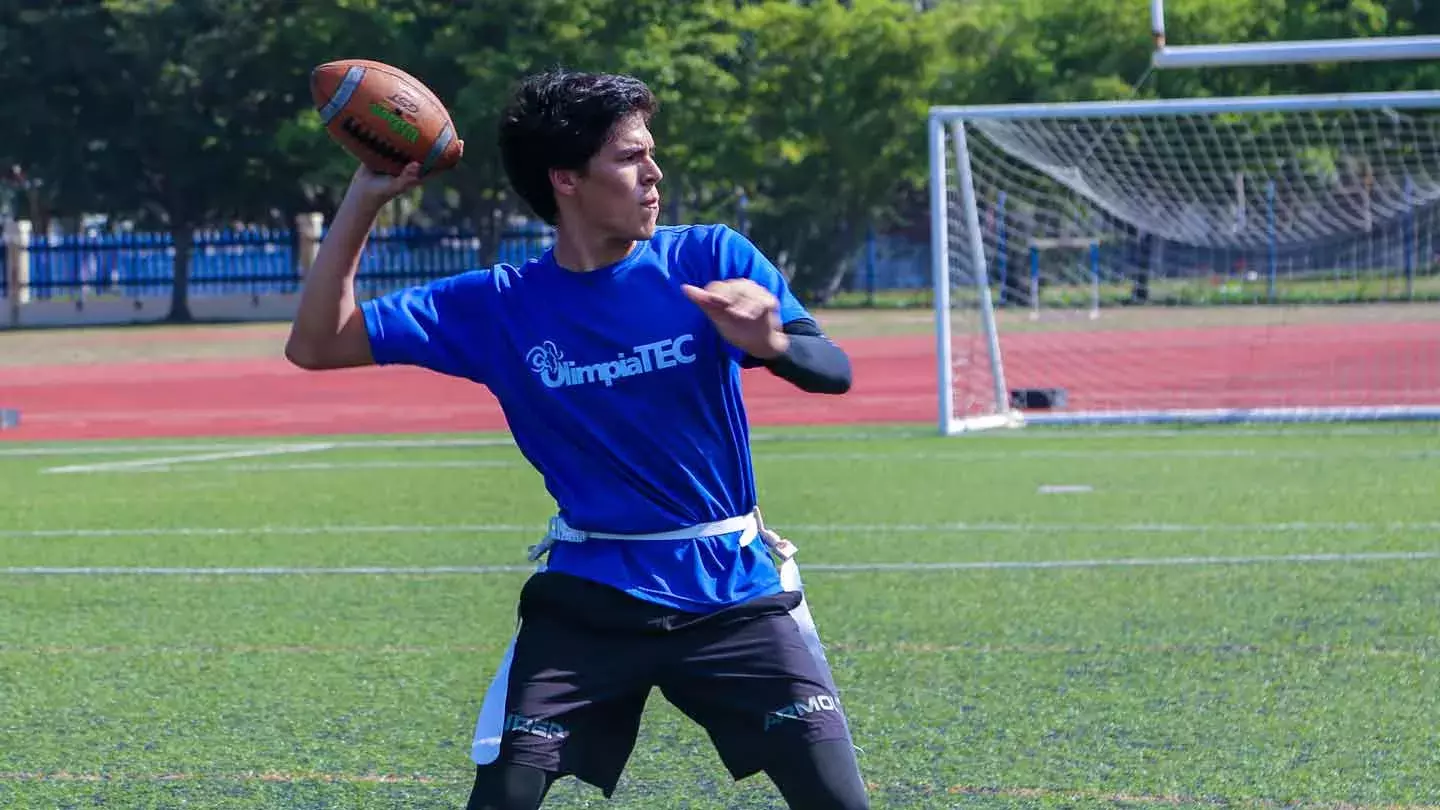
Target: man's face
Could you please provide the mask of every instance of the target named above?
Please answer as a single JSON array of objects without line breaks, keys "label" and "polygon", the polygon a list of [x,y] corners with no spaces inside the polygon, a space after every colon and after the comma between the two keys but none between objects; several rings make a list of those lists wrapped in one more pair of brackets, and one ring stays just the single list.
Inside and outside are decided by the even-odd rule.
[{"label": "man's face", "polygon": [[575,173],[569,190],[577,218],[584,221],[583,229],[617,241],[647,240],[653,236],[657,222],[660,198],[657,186],[663,175],[654,158],[654,140],[643,119],[637,115],[622,120],[616,124],[608,141],[590,161],[584,174]]}]

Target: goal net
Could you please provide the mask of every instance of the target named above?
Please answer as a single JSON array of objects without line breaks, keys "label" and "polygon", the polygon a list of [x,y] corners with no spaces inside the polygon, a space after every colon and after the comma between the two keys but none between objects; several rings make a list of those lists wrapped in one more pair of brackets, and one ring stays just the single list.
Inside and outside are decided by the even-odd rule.
[{"label": "goal net", "polygon": [[1440,418],[1440,92],[1426,92],[935,108],[930,119],[932,238],[938,339],[941,429],[946,433],[1031,422],[1285,421]]}]

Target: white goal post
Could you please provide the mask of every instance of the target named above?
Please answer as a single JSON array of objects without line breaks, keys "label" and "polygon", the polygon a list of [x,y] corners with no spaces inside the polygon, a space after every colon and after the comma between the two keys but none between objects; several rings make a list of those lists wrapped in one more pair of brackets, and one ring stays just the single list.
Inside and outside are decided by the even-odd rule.
[{"label": "white goal post", "polygon": [[931,108],[929,120],[931,247],[936,319],[940,431],[945,434],[1030,423],[1116,423],[1440,419],[1440,134],[1440,91],[1152,100]]}]

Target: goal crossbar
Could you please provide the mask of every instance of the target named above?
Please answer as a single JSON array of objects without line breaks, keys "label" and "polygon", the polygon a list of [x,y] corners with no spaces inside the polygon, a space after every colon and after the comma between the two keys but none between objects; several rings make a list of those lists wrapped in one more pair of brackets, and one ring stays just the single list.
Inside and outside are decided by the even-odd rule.
[{"label": "goal crossbar", "polygon": [[1154,47],[1151,64],[1158,69],[1253,66],[1292,64],[1348,63],[1376,61],[1407,61],[1440,59],[1440,36],[1428,35],[1400,36],[1384,35],[1360,37],[1260,42],[1236,42],[1209,44],[1173,45],[1167,41],[1164,0],[1151,0],[1152,32]]},{"label": "goal crossbar", "polygon": [[1265,66],[1285,64],[1313,64],[1325,62],[1407,61],[1440,59],[1440,36],[1381,37],[1322,40],[1298,40],[1282,42],[1245,44],[1231,43],[1209,45],[1161,46],[1152,54],[1152,65],[1162,69],[1249,66]]},{"label": "goal crossbar", "polygon": [[1122,115],[1134,117],[1170,116],[1257,112],[1318,112],[1344,110],[1429,109],[1440,107],[1440,91],[1395,91],[1387,92],[1325,94],[1167,99],[1142,99],[1121,101],[1059,102],[1024,104],[964,105],[958,106],[937,105],[930,108],[929,116],[932,126],[961,120],[1010,119],[1094,119]]}]

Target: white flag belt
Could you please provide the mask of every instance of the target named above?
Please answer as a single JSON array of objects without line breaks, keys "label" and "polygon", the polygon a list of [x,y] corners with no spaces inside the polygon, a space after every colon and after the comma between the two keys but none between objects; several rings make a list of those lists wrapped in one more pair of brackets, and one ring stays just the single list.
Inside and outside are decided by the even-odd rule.
[{"label": "white flag belt", "polygon": [[728,534],[739,531],[744,532],[740,541],[742,546],[747,545],[758,535],[760,525],[757,511],[748,514],[662,532],[629,534],[575,529],[558,515],[550,519],[547,533],[540,543],[531,547],[529,557],[531,561],[537,560],[557,542],[583,542],[594,539],[602,540],[647,541],[684,540]]}]

